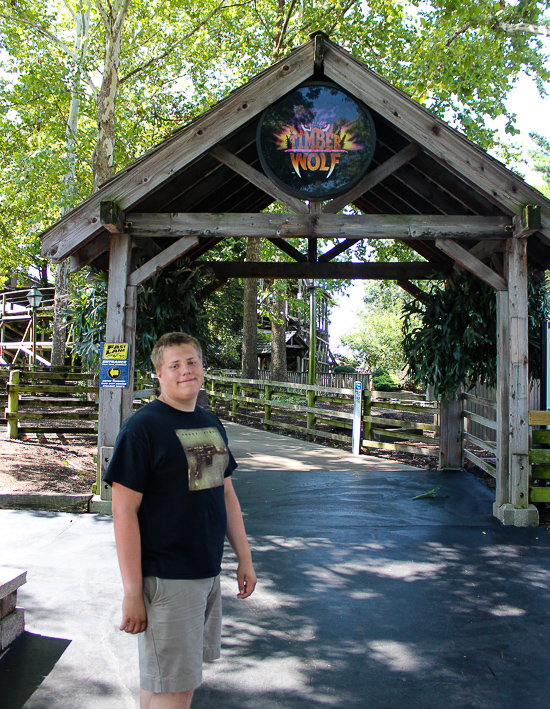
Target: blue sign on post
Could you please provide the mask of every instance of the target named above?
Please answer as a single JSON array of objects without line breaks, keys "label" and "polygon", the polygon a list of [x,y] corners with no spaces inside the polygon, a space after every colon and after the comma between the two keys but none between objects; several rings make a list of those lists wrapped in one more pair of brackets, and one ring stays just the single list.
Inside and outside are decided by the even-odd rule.
[{"label": "blue sign on post", "polygon": [[127,388],[129,385],[129,343],[101,343],[101,356],[100,361],[99,384],[101,388]]},{"label": "blue sign on post", "polygon": [[362,408],[362,385],[361,381],[354,381],[354,406],[353,413],[352,436],[352,453],[356,455],[360,454],[362,430],[361,422]]}]

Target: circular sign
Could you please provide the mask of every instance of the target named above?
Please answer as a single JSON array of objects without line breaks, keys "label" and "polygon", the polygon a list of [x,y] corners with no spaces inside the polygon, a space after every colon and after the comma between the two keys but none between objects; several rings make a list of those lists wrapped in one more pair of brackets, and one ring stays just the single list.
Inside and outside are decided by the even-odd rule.
[{"label": "circular sign", "polygon": [[372,159],[376,142],[374,123],[368,109],[361,103],[339,88],[327,83],[308,83],[292,91],[268,108],[261,117],[257,133],[257,146],[262,166],[267,175],[287,192],[301,198],[326,199],[347,191],[364,176]]},{"label": "circular sign", "polygon": [[121,369],[117,367],[113,367],[108,369],[108,374],[111,379],[116,379],[120,377],[121,373]]}]

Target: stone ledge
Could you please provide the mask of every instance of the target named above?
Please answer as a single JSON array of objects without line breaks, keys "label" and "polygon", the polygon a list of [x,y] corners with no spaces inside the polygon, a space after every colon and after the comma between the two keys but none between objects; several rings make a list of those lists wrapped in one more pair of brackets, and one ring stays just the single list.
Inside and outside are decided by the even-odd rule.
[{"label": "stone ledge", "polygon": [[94,495],[89,503],[88,510],[91,513],[101,514],[108,515],[112,515],[112,500],[104,500],[98,495]]},{"label": "stone ledge", "polygon": [[13,612],[1,620],[0,621],[0,652],[4,652],[7,648],[17,637],[23,633],[25,621],[24,620],[24,609],[20,608],[16,608]]},{"label": "stone ledge", "polygon": [[0,567],[0,598],[4,598],[10,595],[27,582],[26,576],[28,571],[10,567]]},{"label": "stone ledge", "polygon": [[0,493],[0,509],[24,509],[69,512],[87,512],[89,503],[93,496],[92,494],[73,494],[37,492],[32,493],[17,492],[13,493]]}]

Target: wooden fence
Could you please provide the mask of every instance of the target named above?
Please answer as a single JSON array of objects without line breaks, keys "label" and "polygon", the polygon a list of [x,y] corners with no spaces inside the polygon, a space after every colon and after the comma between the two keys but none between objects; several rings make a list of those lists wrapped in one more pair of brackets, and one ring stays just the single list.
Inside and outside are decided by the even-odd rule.
[{"label": "wooden fence", "polygon": [[[351,434],[353,422],[353,388],[342,388],[246,379],[208,374],[204,378],[210,407],[217,413],[235,420],[249,421],[263,426],[267,430],[277,429],[288,430],[309,440],[333,440],[351,445]],[[439,414],[439,403],[426,401],[425,396],[406,392],[377,392],[366,389],[362,393],[361,429],[362,447],[391,450],[435,457],[439,455],[439,426],[434,422],[434,416]]]},{"label": "wooden fence", "polygon": [[[95,439],[97,437],[98,399],[99,388],[94,374],[63,370],[58,372],[50,371],[40,372],[34,371],[12,370],[8,373],[2,373],[8,380],[5,385],[5,420],[7,424],[9,438],[13,439],[24,436],[33,435],[43,438],[46,434],[54,435],[61,440],[74,437]],[[135,383],[134,400],[134,409],[156,394],[155,383],[150,379],[137,379]]]}]

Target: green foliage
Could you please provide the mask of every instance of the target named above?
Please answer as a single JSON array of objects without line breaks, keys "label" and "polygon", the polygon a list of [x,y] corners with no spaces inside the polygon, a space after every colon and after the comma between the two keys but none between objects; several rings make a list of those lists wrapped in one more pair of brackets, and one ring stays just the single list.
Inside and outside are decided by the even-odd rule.
[{"label": "green foliage", "polygon": [[[136,322],[136,372],[148,373],[151,369],[150,354],[155,343],[164,332],[177,331],[187,332],[198,339],[203,349],[206,365],[220,367],[232,367],[239,362],[239,340],[238,335],[242,321],[242,310],[238,313],[239,289],[242,297],[242,287],[237,280],[229,286],[234,290],[229,296],[220,289],[203,302],[199,296],[211,280],[210,276],[183,259],[179,259],[156,274],[138,288]],[[87,288],[73,292],[71,313],[74,319],[74,343],[73,354],[85,365],[92,368],[97,366],[101,342],[105,341],[106,306],[108,278],[104,272],[91,272]]]},{"label": "green foliage", "polygon": [[361,368],[371,372],[377,369],[383,368],[395,372],[400,371],[405,365],[402,342],[401,305],[408,296],[405,292],[392,282],[384,281],[374,281],[365,283],[365,291],[364,306],[357,314],[358,325],[349,332],[341,337],[342,344],[350,348]]},{"label": "green foliage", "polygon": [[[470,387],[481,381],[493,388],[496,384],[496,295],[492,289],[471,275],[462,273],[454,275],[443,285],[434,284],[423,301],[411,301],[403,305],[404,339],[404,352],[413,378],[418,384],[434,386],[435,394],[446,400],[454,394],[458,386]],[[541,370],[540,324],[548,315],[548,293],[545,279],[537,279],[534,274],[530,274],[528,290],[529,302],[529,365],[531,378],[539,378]]]},{"label": "green foliage", "polygon": [[400,388],[400,380],[392,373],[385,369],[378,369],[372,373],[372,386],[375,391],[383,391],[387,392],[396,391]]},{"label": "green foliage", "polygon": [[333,371],[335,374],[344,373],[355,373],[356,370],[354,366],[350,365],[337,365],[333,367]]},{"label": "green foliage", "polygon": [[534,163],[534,169],[542,174],[547,190],[550,188],[550,140],[536,133],[530,133],[530,137],[536,144],[538,149],[531,152],[530,154]]}]

